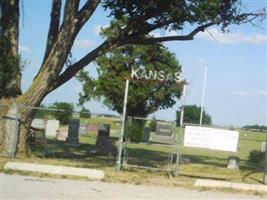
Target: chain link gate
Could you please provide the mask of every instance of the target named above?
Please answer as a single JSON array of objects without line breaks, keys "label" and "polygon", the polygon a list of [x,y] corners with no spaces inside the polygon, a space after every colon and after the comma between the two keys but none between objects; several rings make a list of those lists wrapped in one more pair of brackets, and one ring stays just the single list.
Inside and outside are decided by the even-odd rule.
[{"label": "chain link gate", "polygon": [[163,171],[170,172],[176,172],[178,169],[178,165],[176,165],[178,145],[178,138],[177,129],[174,122],[147,119],[145,118],[132,117],[128,117],[126,121],[125,128],[124,136],[123,136],[121,164],[122,168],[139,168],[143,169]]}]

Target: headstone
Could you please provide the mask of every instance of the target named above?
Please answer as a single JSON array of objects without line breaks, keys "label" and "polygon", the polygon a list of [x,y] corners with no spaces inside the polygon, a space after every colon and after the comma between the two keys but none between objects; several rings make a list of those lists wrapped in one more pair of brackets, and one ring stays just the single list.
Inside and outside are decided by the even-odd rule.
[{"label": "headstone", "polygon": [[44,130],[46,126],[45,120],[43,119],[33,119],[32,124],[31,122],[31,127],[35,128],[36,129]]},{"label": "headstone", "polygon": [[66,143],[71,146],[78,146],[79,144],[79,138],[78,138],[80,122],[79,119],[72,119],[69,121],[68,136],[66,140]]},{"label": "headstone", "polygon": [[156,132],[155,134],[157,135],[169,137],[173,137],[174,132],[173,131],[172,125],[170,124],[165,124],[157,123]]},{"label": "headstone", "polygon": [[228,164],[227,168],[230,169],[239,169],[239,161],[240,161],[239,157],[234,156],[230,156],[229,158],[228,156]]},{"label": "headstone", "polygon": [[164,123],[157,123],[156,130],[154,134],[151,134],[150,141],[151,142],[156,143],[173,144],[175,143],[175,137],[174,132],[173,125],[169,123],[170,124]]},{"label": "headstone", "polygon": [[88,125],[87,126],[87,130],[89,131],[96,132],[97,134],[99,127],[99,126],[95,124],[90,124]]},{"label": "headstone", "polygon": [[54,119],[52,120],[47,120],[45,131],[45,135],[48,136],[52,137],[56,137],[59,130],[59,121]]},{"label": "headstone", "polygon": [[265,152],[266,150],[266,142],[263,142],[261,146],[261,152]]},{"label": "headstone", "polygon": [[57,140],[64,141],[66,141],[66,139],[68,135],[68,128],[66,127],[62,127],[64,128],[60,128],[57,136]]},{"label": "headstone", "polygon": [[149,127],[145,127],[144,130],[144,143],[149,143],[150,132],[150,128]]},{"label": "headstone", "polygon": [[97,140],[96,141],[96,149],[92,150],[91,153],[100,154],[109,155],[107,154],[116,155],[117,151],[117,149],[115,145],[113,143],[110,137],[110,125],[108,124],[102,124],[104,125],[100,125],[98,132]]},{"label": "headstone", "polygon": [[100,125],[100,126],[98,130],[98,136],[102,136],[109,137],[110,135],[110,125],[108,124],[104,124]]},{"label": "headstone", "polygon": [[79,135],[87,135],[88,133],[87,124],[85,123],[80,123],[79,130]]}]

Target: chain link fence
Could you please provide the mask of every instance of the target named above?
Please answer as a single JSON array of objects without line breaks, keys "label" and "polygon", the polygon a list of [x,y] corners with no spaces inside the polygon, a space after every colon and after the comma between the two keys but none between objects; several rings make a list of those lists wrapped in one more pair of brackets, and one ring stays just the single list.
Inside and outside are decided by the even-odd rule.
[{"label": "chain link fence", "polygon": [[27,145],[33,156],[42,160],[49,160],[51,163],[64,160],[69,161],[68,165],[72,165],[71,162],[75,163],[80,166],[98,166],[103,167],[110,166],[115,167],[117,148],[117,141],[120,133],[121,125],[121,121],[120,117],[107,114],[98,114],[86,112],[74,112],[67,110],[39,107],[32,107],[20,105],[12,106],[0,105],[0,125],[2,130],[6,130],[6,134],[1,134],[1,143],[6,146],[1,147],[1,155],[10,157],[14,156],[18,148],[19,130],[21,126],[21,122],[20,113],[30,113],[28,117],[32,118],[29,134],[27,138]]},{"label": "chain link fence", "polygon": [[[223,151],[201,148],[184,146],[184,128],[176,127],[174,122],[152,119],[147,119],[135,117],[127,117],[122,143],[122,151],[120,164],[123,169],[134,168],[141,168],[154,171],[157,170],[171,172],[181,175],[198,178],[209,178],[221,180],[235,181],[236,176],[246,177],[248,174],[250,178],[261,181],[263,172],[267,175],[266,142],[267,132],[259,132],[237,129],[239,133],[238,147],[236,152]],[[0,124],[1,130],[6,130],[6,134],[0,134],[1,156],[14,156],[16,152],[19,140],[18,133],[21,127],[21,115],[24,113],[32,113],[28,116],[33,119],[31,124],[30,133],[27,140],[30,150],[35,157],[46,163],[56,163],[76,166],[97,168],[114,167],[118,164],[118,150],[120,146],[121,126],[122,122],[120,117],[104,114],[98,114],[78,112],[73,112],[65,110],[50,109],[41,107],[35,108],[19,105],[0,105]],[[236,162],[238,167],[234,170],[228,167],[231,162]],[[219,127],[212,126],[214,129]]]}]

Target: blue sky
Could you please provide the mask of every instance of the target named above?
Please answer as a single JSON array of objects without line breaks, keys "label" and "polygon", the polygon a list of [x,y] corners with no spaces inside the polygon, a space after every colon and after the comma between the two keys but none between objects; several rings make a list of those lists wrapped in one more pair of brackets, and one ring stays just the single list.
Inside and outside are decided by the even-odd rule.
[{"label": "blue sky", "polygon": [[[197,35],[195,40],[186,42],[171,42],[165,43],[169,50],[175,53],[177,58],[183,67],[183,76],[189,83],[186,95],[186,104],[201,104],[201,98],[203,82],[204,68],[204,64],[208,63],[208,74],[205,101],[205,109],[212,117],[214,124],[226,126],[242,126],[248,124],[260,124],[267,125],[267,60],[266,47],[267,41],[266,24],[266,20],[259,25],[263,28],[258,28],[249,24],[238,26],[230,26],[230,33],[223,34],[217,27],[212,27],[207,31]],[[24,12],[21,11],[20,36],[20,52],[24,60],[28,60],[29,64],[24,68],[22,83],[23,90],[26,90],[39,68],[42,61],[46,40],[49,23],[51,2],[48,0],[36,1],[38,0],[24,0]],[[109,19],[101,7],[100,7],[79,34],[73,47],[72,52],[75,58],[78,59],[94,48],[103,41],[99,35],[99,28],[108,24]],[[77,80],[73,79],[60,88],[47,96],[44,100],[45,104],[61,101],[76,103],[78,102],[78,94],[81,90],[81,85]],[[175,112],[180,106],[180,101],[178,100],[176,105],[172,108],[156,112],[156,117],[159,119],[175,120]],[[243,0],[244,5],[243,9],[248,10],[255,11],[267,6],[266,1],[254,0]],[[100,102],[91,101],[85,105],[94,113],[113,113]],[[96,76],[96,66],[92,63],[85,68],[94,76]],[[172,32],[164,33],[156,31],[155,35],[170,34],[174,34]]]}]

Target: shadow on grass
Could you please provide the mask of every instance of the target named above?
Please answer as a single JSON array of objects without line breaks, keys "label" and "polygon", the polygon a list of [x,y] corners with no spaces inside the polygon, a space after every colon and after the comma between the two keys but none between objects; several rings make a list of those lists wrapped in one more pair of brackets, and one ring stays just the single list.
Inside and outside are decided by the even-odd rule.
[{"label": "shadow on grass", "polygon": [[127,155],[126,153],[127,162],[128,164],[142,166],[159,168],[157,167],[163,167],[167,165],[168,165],[169,154],[167,153],[156,151],[149,150],[145,149],[137,149],[127,148]]},{"label": "shadow on grass", "polygon": [[47,144],[46,147],[45,147],[41,145],[31,145],[31,149],[33,153],[36,157],[47,159],[56,160],[67,160],[75,162],[80,166],[89,167],[93,167],[97,168],[102,167],[113,167],[115,164],[116,158],[113,156],[105,155],[107,156],[101,155],[90,154],[91,150],[95,149],[95,145],[91,144],[80,144],[76,147],[72,146],[68,146],[64,141],[51,140],[47,140]]},{"label": "shadow on grass", "polygon": [[245,179],[249,179],[255,181],[253,182],[257,182],[263,184],[264,184],[263,180],[260,180],[256,178],[251,176],[253,174],[259,173],[263,171],[260,170],[258,171],[253,171],[245,174],[242,178],[242,182],[245,182]]}]

